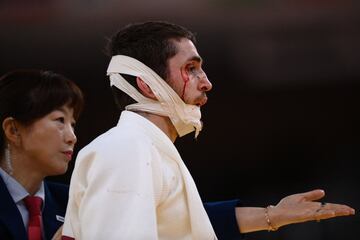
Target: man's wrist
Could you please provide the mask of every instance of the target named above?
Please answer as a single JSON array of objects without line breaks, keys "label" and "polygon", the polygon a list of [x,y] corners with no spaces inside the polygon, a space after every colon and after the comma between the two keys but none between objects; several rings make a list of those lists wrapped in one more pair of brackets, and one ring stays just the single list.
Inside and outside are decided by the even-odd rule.
[{"label": "man's wrist", "polygon": [[273,205],[270,205],[265,208],[264,209],[265,220],[266,220],[268,228],[268,231],[274,231],[278,230],[278,226],[277,228],[275,224],[274,223],[274,219],[272,213],[274,212],[272,211],[274,207]]}]

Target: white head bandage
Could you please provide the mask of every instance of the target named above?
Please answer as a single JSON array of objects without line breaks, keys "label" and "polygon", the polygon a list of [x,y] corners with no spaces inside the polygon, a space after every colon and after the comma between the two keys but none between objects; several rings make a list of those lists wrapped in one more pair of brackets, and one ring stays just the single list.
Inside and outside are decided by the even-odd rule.
[{"label": "white head bandage", "polygon": [[[122,55],[117,55],[112,57],[107,70],[107,73],[110,77],[110,86],[114,85],[134,99],[137,103],[126,106],[126,110],[137,110],[156,114],[169,117],[176,129],[180,137],[181,137],[195,130],[195,137],[197,137],[202,128],[200,106],[185,104],[175,91],[159,76],[151,69],[136,59]],[[150,88],[152,90],[158,101],[145,97],[140,93],[120,75],[121,73],[141,78]]]}]

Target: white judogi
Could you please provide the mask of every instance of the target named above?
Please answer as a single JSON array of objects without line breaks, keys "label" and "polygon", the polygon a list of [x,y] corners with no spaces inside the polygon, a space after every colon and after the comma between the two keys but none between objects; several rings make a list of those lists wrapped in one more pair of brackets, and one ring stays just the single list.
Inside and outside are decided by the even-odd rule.
[{"label": "white judogi", "polygon": [[192,178],[172,142],[158,127],[138,114],[125,110],[121,115],[118,125],[97,138],[91,143],[79,152],[71,181],[69,201],[62,235],[86,240],[113,239],[140,240],[165,239],[173,240],[178,239],[187,239],[212,240],[216,237]]}]

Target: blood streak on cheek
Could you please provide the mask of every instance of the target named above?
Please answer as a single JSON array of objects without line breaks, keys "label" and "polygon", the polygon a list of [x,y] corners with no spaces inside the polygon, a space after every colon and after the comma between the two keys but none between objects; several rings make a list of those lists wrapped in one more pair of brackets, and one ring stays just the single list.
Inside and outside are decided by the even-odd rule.
[{"label": "blood streak on cheek", "polygon": [[194,79],[195,78],[200,79],[199,73],[200,74],[202,73],[197,70],[192,70],[188,69],[190,70],[186,70],[188,76],[185,80],[183,77],[184,84],[181,97],[185,102],[184,98],[185,92],[185,90],[187,85],[190,80],[190,79]]},{"label": "blood streak on cheek", "polygon": [[189,82],[189,78],[185,79],[187,80],[183,79],[184,83],[183,89],[182,91],[181,100],[182,98],[184,101],[184,96],[186,87],[188,82]]}]

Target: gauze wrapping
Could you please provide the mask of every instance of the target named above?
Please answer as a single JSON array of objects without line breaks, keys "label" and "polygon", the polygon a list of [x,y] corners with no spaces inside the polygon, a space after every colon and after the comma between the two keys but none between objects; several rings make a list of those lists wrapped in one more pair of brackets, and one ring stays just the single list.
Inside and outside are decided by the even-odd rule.
[{"label": "gauze wrapping", "polygon": [[[127,94],[137,102],[137,103],[126,106],[126,110],[135,110],[147,112],[169,117],[176,129],[179,136],[181,137],[195,130],[195,137],[197,137],[202,128],[200,107],[195,105],[185,104],[175,91],[157,74],[150,68],[141,62],[133,58],[122,55],[117,55],[112,57],[107,70],[107,74],[110,78],[110,85],[113,85]],[[124,79],[120,74],[125,74],[141,78],[150,88],[152,90],[158,101],[145,97],[135,88]]]}]

